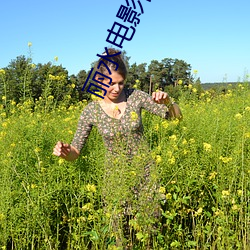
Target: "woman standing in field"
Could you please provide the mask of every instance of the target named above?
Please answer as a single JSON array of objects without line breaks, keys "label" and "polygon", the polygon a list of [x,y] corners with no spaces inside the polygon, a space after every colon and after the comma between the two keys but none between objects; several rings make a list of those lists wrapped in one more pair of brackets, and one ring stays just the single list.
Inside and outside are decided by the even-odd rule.
[{"label": "woman standing in field", "polygon": [[[101,66],[97,70],[105,75],[109,76],[113,79],[110,87],[101,86],[106,90],[106,94],[103,99],[89,103],[83,110],[79,120],[78,127],[73,140],[71,144],[64,143],[59,141],[54,148],[53,154],[69,161],[77,159],[90,133],[93,126],[97,127],[99,132],[102,136],[107,150],[107,155],[106,159],[107,165],[104,176],[105,182],[109,184],[109,179],[114,171],[113,167],[114,161],[118,159],[121,154],[126,157],[126,166],[131,164],[133,157],[139,153],[143,141],[143,128],[141,116],[141,110],[142,108],[165,119],[176,118],[181,118],[181,112],[177,104],[172,102],[167,93],[159,91],[152,94],[152,97],[145,92],[133,89],[128,89],[124,88],[127,75],[127,71],[124,60],[118,50],[108,49],[108,55],[116,55],[107,60],[100,58],[97,64]],[[132,190],[133,196],[136,200],[140,199],[142,193],[148,197],[143,199],[152,203],[155,184],[150,184],[151,161],[139,169],[140,174],[136,173],[134,177],[137,181],[133,182],[129,189]],[[109,193],[108,189],[103,191],[104,200],[107,203]],[[120,185],[127,179],[127,174],[122,176]],[[127,201],[122,201],[127,210],[130,205]],[[143,150],[144,155],[148,155],[148,149],[144,147]],[[102,82],[108,86],[109,81],[105,78]],[[138,205],[135,211],[131,208],[132,213],[138,212]],[[111,62],[111,60],[120,66],[117,69],[115,64]],[[107,71],[106,64],[111,72]]]}]

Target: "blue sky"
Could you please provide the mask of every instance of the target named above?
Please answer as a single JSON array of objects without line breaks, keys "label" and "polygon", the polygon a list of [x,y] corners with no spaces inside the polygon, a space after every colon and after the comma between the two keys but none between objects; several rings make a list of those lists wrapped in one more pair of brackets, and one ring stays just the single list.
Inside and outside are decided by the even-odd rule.
[{"label": "blue sky", "polygon": [[[151,2],[140,0],[144,9],[144,14],[140,16],[140,23],[136,28],[135,35],[131,41],[124,41],[123,48],[131,58],[130,63],[141,63],[145,62],[149,64],[151,60],[161,60],[165,58],[181,59],[192,65],[192,70],[198,70],[198,75],[203,83],[208,82],[235,81],[242,80],[246,74],[250,74],[250,17],[250,0],[217,0],[203,1],[193,0],[185,1],[151,0]],[[106,40],[108,33],[107,29],[111,29],[114,21],[129,25],[116,17],[120,4],[126,5],[126,0],[74,0],[68,1],[60,0],[46,0],[40,1],[22,0],[8,0],[1,3],[1,9],[0,21],[2,29],[0,43],[0,68],[6,67],[10,61],[20,55],[28,56],[28,42],[32,43],[32,58],[34,63],[46,63],[53,60],[55,56],[59,57],[57,64],[66,68],[70,74],[76,74],[83,69],[87,70],[91,68],[90,64],[97,59],[96,53],[102,53],[105,46],[111,46]],[[139,12],[139,6],[136,0],[136,7]],[[128,0],[131,6],[133,0]]]}]

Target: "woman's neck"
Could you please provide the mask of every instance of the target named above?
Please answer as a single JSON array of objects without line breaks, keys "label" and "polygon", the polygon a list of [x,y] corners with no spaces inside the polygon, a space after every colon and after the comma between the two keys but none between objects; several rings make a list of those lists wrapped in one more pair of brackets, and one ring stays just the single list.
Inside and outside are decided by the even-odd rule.
[{"label": "woman's neck", "polygon": [[126,97],[124,89],[123,90],[117,99],[113,100],[111,100],[107,97],[105,96],[103,100],[106,104],[112,104],[110,105],[114,104],[118,104],[122,102],[126,101]]}]

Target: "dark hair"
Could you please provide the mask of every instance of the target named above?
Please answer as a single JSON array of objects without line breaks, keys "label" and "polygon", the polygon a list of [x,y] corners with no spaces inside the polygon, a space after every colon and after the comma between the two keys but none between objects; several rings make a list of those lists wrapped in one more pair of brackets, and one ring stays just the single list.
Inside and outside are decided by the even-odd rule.
[{"label": "dark hair", "polygon": [[[121,54],[110,57],[107,58],[111,60],[109,61],[104,59],[100,57],[100,58],[96,64],[95,67],[96,70],[106,75],[109,75],[108,71],[104,63],[107,65],[110,70],[115,71],[121,75],[124,79],[125,80],[127,76],[127,69],[122,53]],[[111,55],[119,53],[121,51],[111,48],[109,48],[107,49],[108,55]],[[106,51],[101,55],[107,55]],[[115,62],[117,64],[112,63],[111,61]],[[100,64],[101,61],[103,61],[104,62]],[[97,68],[99,64],[99,69],[97,69]],[[118,64],[118,68],[117,70],[117,66]]]}]

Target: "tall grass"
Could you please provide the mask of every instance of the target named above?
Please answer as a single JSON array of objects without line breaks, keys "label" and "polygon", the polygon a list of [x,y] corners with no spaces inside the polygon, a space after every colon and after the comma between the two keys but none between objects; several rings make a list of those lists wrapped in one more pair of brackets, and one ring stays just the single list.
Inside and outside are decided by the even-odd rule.
[{"label": "tall grass", "polygon": [[[143,111],[143,118],[146,138],[151,149],[151,155],[139,154],[132,164],[126,163],[126,158],[122,155],[113,162],[112,170],[123,170],[121,177],[114,175],[106,186],[113,209],[108,209],[103,200],[103,176],[105,172],[105,151],[102,140],[95,128],[92,132],[78,160],[74,162],[67,162],[52,155],[52,149],[58,140],[71,143],[80,114],[86,103],[81,101],[76,105],[55,107],[53,98],[46,99],[46,110],[42,99],[34,103],[27,99],[22,106],[10,101],[8,108],[10,115],[6,116],[5,108],[1,105],[0,148],[1,155],[0,182],[0,248],[5,249],[118,249],[116,240],[119,235],[123,237],[123,228],[121,224],[114,226],[115,218],[121,214],[118,200],[125,196],[126,185],[131,185],[139,170],[138,166],[143,166],[146,158],[154,158],[156,169],[155,174],[161,176],[158,191],[164,198],[161,202],[161,218],[156,228],[148,226],[155,223],[145,216],[131,217],[129,235],[122,239],[137,249],[248,249],[250,242],[249,198],[250,191],[250,91],[248,84],[239,84],[236,89],[230,89],[225,93],[213,97],[208,90],[200,95],[194,92],[190,94],[182,94],[179,103],[184,115],[183,121],[167,121]],[[151,235],[145,228],[152,230]]]}]

